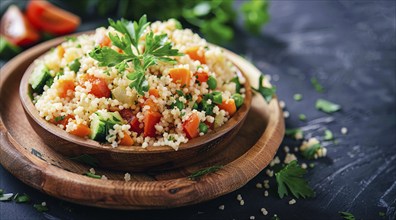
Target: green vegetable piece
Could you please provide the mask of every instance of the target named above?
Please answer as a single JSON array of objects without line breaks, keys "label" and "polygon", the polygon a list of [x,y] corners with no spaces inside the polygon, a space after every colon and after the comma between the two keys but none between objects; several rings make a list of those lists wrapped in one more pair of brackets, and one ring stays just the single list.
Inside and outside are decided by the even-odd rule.
[{"label": "green vegetable piece", "polygon": [[216,104],[221,104],[222,102],[222,93],[217,91],[212,93],[213,97],[213,102]]},{"label": "green vegetable piece", "polygon": [[354,215],[348,212],[339,212],[340,215],[343,219],[348,220],[355,220],[355,219]]},{"label": "green vegetable piece", "polygon": [[58,116],[56,117],[55,118],[55,122],[58,122],[64,119],[66,117],[64,116]]},{"label": "green vegetable piece", "polygon": [[3,196],[4,190],[2,189],[0,189],[0,197]]},{"label": "green vegetable piece", "polygon": [[236,85],[236,93],[240,93],[241,85],[241,84],[238,77],[237,76],[233,78],[230,82],[234,82]]},{"label": "green vegetable piece", "polygon": [[40,94],[43,92],[44,88],[44,87],[47,83],[47,81],[51,80],[52,77],[47,67],[43,66],[40,67],[42,68],[38,68],[34,70],[29,79],[29,83],[31,86],[34,92]]},{"label": "green vegetable piece", "polygon": [[0,59],[4,59],[6,60],[10,59],[22,51],[22,48],[13,44],[6,39],[5,37],[1,36],[0,37]]},{"label": "green vegetable piece", "polygon": [[196,103],[194,103],[192,108],[197,110],[199,107],[198,103],[194,102]]},{"label": "green vegetable piece", "polygon": [[329,141],[334,139],[333,134],[330,130],[325,130],[324,133],[324,140]]},{"label": "green vegetable piece", "polygon": [[300,153],[307,159],[315,159],[315,155],[318,151],[319,150],[323,148],[321,145],[322,144],[316,143],[318,144],[314,144],[310,146],[309,146],[303,151]]},{"label": "green vegetable piece", "polygon": [[296,93],[296,95],[295,93],[293,97],[295,101],[301,101],[303,97],[302,94]]},{"label": "green vegetable piece", "polygon": [[315,108],[326,113],[331,113],[339,111],[341,108],[341,106],[332,102],[323,99],[319,99],[316,101]]},{"label": "green vegetable piece", "polygon": [[260,33],[261,27],[269,21],[270,17],[268,10],[269,5],[267,0],[249,0],[251,1],[246,1],[242,4],[241,9],[243,13],[244,16],[245,26],[249,31],[256,34]]},{"label": "green vegetable piece", "polygon": [[83,174],[89,177],[97,179],[101,179],[101,175],[97,175],[90,172],[87,172]]},{"label": "green vegetable piece", "polygon": [[18,203],[26,203],[30,202],[30,197],[26,194],[25,193],[21,195],[20,194],[16,194],[14,197],[14,201],[16,201]]},{"label": "green vegetable piece", "polygon": [[268,104],[271,101],[274,96],[276,91],[276,87],[275,86],[269,87],[265,87],[263,86],[264,76],[260,74],[259,81],[258,89],[256,89],[252,87],[253,90],[261,94]]},{"label": "green vegetable piece", "polygon": [[199,170],[191,174],[189,177],[190,180],[194,180],[195,181],[200,179],[201,177],[210,173],[213,173],[217,171],[222,168],[222,165],[215,165],[213,166]]},{"label": "green vegetable piece", "polygon": [[39,212],[47,212],[49,210],[47,206],[45,204],[45,207],[42,203],[40,204],[34,204],[33,207]]},{"label": "green vegetable piece", "polygon": [[184,94],[182,90],[176,90],[176,93],[180,96],[184,96]]},{"label": "green vegetable piece", "polygon": [[75,36],[66,36],[65,39],[66,41],[75,42],[77,39],[77,37]]},{"label": "green vegetable piece", "polygon": [[311,83],[314,87],[317,92],[322,93],[324,92],[324,88],[323,87],[318,81],[315,77],[312,77],[311,79]]},{"label": "green vegetable piece", "polygon": [[299,114],[299,116],[298,116],[301,121],[306,121],[306,119],[307,119],[305,114]]},{"label": "green vegetable piece", "polygon": [[242,95],[238,93],[236,93],[232,95],[231,98],[234,99],[237,109],[238,107],[239,109],[240,105],[241,107],[244,101],[244,99]]},{"label": "green vegetable piece", "polygon": [[201,122],[199,125],[199,131],[205,134],[208,132],[208,127],[205,123]]},{"label": "green vegetable piece", "polygon": [[2,202],[11,201],[13,196],[15,195],[12,193],[3,193],[0,197],[0,201]]},{"label": "green vegetable piece", "polygon": [[278,172],[275,175],[278,186],[278,195],[282,198],[289,195],[289,190],[297,199],[301,197],[306,198],[315,196],[315,193],[303,177],[307,171],[299,166],[297,162],[298,161],[294,160],[291,162]]},{"label": "green vegetable piece", "polygon": [[217,81],[213,76],[209,76],[207,83],[209,88],[209,89],[213,90],[217,88]]},{"label": "green vegetable piece", "polygon": [[175,108],[175,107],[179,109],[180,111],[184,109],[184,103],[178,100],[177,100],[172,104],[171,108]]},{"label": "green vegetable piece", "polygon": [[296,129],[286,129],[285,131],[285,135],[288,136],[292,137],[296,139],[302,139],[304,135],[302,129],[298,128],[294,128]]},{"label": "green vegetable piece", "polygon": [[75,72],[76,74],[80,68],[81,64],[79,60],[80,59],[76,59],[69,65],[69,69]]}]

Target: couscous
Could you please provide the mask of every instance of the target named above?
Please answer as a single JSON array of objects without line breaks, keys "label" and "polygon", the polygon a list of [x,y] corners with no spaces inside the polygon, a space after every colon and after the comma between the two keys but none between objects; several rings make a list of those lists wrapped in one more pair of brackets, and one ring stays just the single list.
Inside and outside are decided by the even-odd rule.
[{"label": "couscous", "polygon": [[179,24],[175,19],[149,24],[143,16],[139,22],[119,21],[110,21],[110,27],[96,29],[95,33],[68,39],[35,62],[35,67],[29,81],[33,94],[33,102],[41,117],[72,134],[110,144],[115,148],[119,145],[158,146],[170,146],[177,150],[180,144],[188,142],[189,139],[204,135],[211,130],[224,124],[237,110],[243,104],[245,95],[244,78],[233,64],[227,60],[221,48],[211,45],[189,29],[181,29]]}]

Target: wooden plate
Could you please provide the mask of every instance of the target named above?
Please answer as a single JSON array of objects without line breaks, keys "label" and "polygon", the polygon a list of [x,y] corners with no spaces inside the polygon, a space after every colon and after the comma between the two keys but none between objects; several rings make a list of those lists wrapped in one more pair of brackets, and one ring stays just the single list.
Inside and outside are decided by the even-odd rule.
[{"label": "wooden plate", "polygon": [[[131,181],[124,182],[124,172],[119,172],[97,168],[96,173],[107,176],[108,180],[90,178],[81,174],[88,171],[90,167],[74,161],[59,154],[44,144],[40,137],[34,132],[23,112],[18,93],[19,84],[23,74],[32,61],[50,48],[60,43],[64,38],[58,38],[39,45],[25,52],[6,64],[1,70],[0,77],[0,111],[0,163],[11,173],[25,183],[48,194],[58,198],[80,204],[107,208],[128,209],[168,208],[193,204],[209,200],[231,192],[241,187],[267,166],[275,154],[282,140],[284,132],[284,120],[276,98],[268,105],[261,96],[255,95],[252,100],[252,106],[244,125],[226,150],[211,157],[200,163],[169,171],[145,173],[131,173]],[[257,86],[260,73],[254,66],[234,53],[225,50],[229,58],[247,73],[252,86]],[[191,173],[215,164],[224,166],[216,172],[208,174],[195,181],[188,178]]]}]

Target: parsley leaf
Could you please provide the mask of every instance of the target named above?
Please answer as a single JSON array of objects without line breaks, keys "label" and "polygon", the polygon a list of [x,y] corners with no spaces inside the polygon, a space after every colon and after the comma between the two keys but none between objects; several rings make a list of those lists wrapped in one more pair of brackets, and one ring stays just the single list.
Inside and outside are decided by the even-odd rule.
[{"label": "parsley leaf", "polygon": [[145,37],[143,51],[139,47],[142,43],[140,39],[149,25],[146,15],[143,15],[138,22],[133,22],[123,19],[115,21],[109,18],[109,25],[122,34],[122,37],[109,32],[109,37],[113,45],[123,50],[125,53],[120,53],[108,47],[98,47],[89,53],[92,58],[98,61],[100,66],[106,66],[110,67],[115,66],[121,73],[125,70],[128,62],[132,62],[134,66],[134,72],[127,74],[127,78],[131,80],[130,88],[133,88],[141,95],[148,91],[148,83],[145,77],[145,73],[148,68],[160,62],[165,62],[172,63],[176,61],[169,56],[178,56],[182,55],[177,49],[173,49],[171,44],[168,40],[167,34],[163,34],[155,35],[151,30]]},{"label": "parsley leaf", "polygon": [[329,130],[325,130],[324,133],[324,140],[329,141],[334,139],[333,133]]},{"label": "parsley leaf", "polygon": [[285,131],[285,135],[288,136],[292,137],[298,140],[301,139],[303,139],[304,134],[301,128],[295,128],[293,129],[286,129]]},{"label": "parsley leaf", "polygon": [[212,173],[218,171],[221,167],[222,169],[222,165],[215,165],[213,166],[199,170],[193,173],[189,176],[189,179],[193,180],[197,180],[203,176],[207,174]]},{"label": "parsley leaf", "polygon": [[315,193],[303,177],[307,171],[299,166],[296,160],[293,160],[286,166],[281,170],[275,174],[278,185],[278,193],[281,199],[286,195],[288,197],[289,191],[297,198],[301,197],[305,198],[310,197],[314,197]]},{"label": "parsley leaf", "polygon": [[332,113],[340,110],[341,108],[341,106],[332,102],[322,99],[318,99],[315,105],[316,109],[320,110],[326,113]]},{"label": "parsley leaf", "polygon": [[346,220],[355,220],[355,219],[354,215],[348,212],[339,212],[339,213],[343,219],[344,218]]},{"label": "parsley leaf", "polygon": [[258,89],[256,89],[252,87],[253,90],[261,94],[267,102],[268,104],[271,101],[274,96],[276,91],[276,87],[275,86],[269,87],[265,87],[261,84],[263,84],[264,76],[260,74],[259,81]]},{"label": "parsley leaf", "polygon": [[23,194],[18,194],[18,193],[14,196],[14,200],[18,203],[28,203],[30,201],[30,197],[26,194],[25,193]]},{"label": "parsley leaf", "polygon": [[315,77],[312,77],[311,79],[311,83],[314,87],[316,91],[322,93],[324,92],[324,88],[323,87],[318,81]]},{"label": "parsley leaf", "polygon": [[261,28],[264,24],[268,22],[270,18],[268,11],[268,7],[269,5],[267,0],[261,0],[259,1],[255,0],[251,0],[243,3],[241,7],[241,11],[243,12],[245,23],[245,27],[251,32],[256,34],[260,33]]},{"label": "parsley leaf", "polygon": [[44,206],[42,202],[41,204],[34,204],[33,207],[39,212],[45,212],[49,210],[47,206],[45,204]]}]

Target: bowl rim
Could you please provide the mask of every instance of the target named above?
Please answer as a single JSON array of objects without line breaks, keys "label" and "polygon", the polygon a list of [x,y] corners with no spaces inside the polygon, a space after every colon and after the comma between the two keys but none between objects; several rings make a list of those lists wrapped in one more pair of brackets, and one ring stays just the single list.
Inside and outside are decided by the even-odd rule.
[{"label": "bowl rim", "polygon": [[[216,128],[204,135],[188,140],[188,142],[180,144],[177,150],[168,145],[160,146],[148,146],[144,148],[138,145],[128,146],[120,145],[114,148],[109,143],[103,144],[88,138],[84,138],[71,134],[51,123],[39,116],[38,112],[33,103],[29,93],[30,89],[28,84],[29,78],[36,66],[36,60],[42,59],[49,51],[46,51],[31,63],[24,73],[19,86],[19,92],[20,100],[25,111],[33,121],[41,127],[55,136],[66,141],[95,150],[106,151],[116,153],[136,154],[153,153],[159,153],[174,152],[194,149],[219,138],[227,133],[239,124],[243,122],[249,112],[251,105],[252,94],[250,84],[247,76],[238,65],[230,59],[229,55],[225,53],[226,58],[235,66],[245,79],[244,87],[245,89],[245,98],[243,104],[232,117],[221,126]],[[87,35],[87,32],[82,33]]]}]

